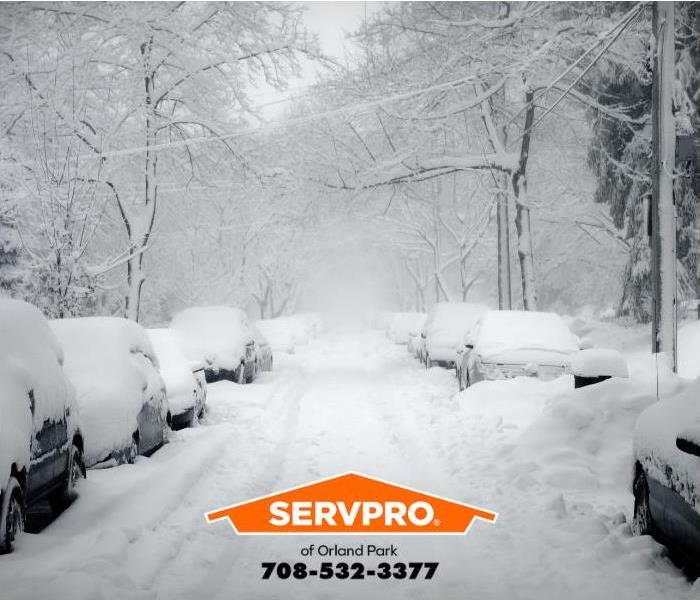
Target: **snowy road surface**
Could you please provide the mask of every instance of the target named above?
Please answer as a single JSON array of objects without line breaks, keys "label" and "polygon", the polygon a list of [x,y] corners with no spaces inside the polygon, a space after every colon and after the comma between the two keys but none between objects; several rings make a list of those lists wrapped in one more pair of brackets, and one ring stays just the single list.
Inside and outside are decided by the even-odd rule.
[{"label": "snowy road surface", "polygon": [[[554,451],[527,441],[545,424],[536,423],[546,405],[569,393],[569,378],[547,383],[524,379],[480,384],[459,395],[452,371],[428,370],[378,333],[329,334],[292,355],[276,356],[276,370],[247,387],[223,382],[209,386],[209,414],[200,427],[171,434],[171,441],[151,458],[113,469],[90,472],[76,503],[39,535],[24,535],[13,555],[0,558],[2,598],[132,599],[261,598],[354,598],[593,599],[698,598],[700,585],[689,583],[664,555],[663,548],[648,538],[631,538],[627,524],[632,500],[623,477],[610,477],[599,462],[614,463],[607,454],[632,443],[626,437],[636,407],[629,405],[616,427],[624,433],[609,447],[603,418],[598,439],[590,433],[596,414],[564,404],[548,418],[554,422],[565,412],[567,423],[580,422],[588,434]],[[357,471],[500,512],[496,525],[477,521],[468,536],[383,538],[237,537],[226,523],[205,524],[203,512],[350,470]],[[312,542],[353,545],[365,542],[384,544],[397,543],[400,560],[440,561],[438,572],[432,581],[261,581],[261,561],[299,561],[299,547]]]}]

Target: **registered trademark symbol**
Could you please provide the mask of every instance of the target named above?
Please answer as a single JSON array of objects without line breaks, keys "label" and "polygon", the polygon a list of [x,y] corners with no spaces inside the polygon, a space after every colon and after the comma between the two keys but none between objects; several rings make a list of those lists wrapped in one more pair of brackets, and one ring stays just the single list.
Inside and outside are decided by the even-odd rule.
[{"label": "registered trademark symbol", "polygon": [[439,519],[435,519],[433,522],[433,524],[435,527],[439,527],[441,525],[441,521]]}]

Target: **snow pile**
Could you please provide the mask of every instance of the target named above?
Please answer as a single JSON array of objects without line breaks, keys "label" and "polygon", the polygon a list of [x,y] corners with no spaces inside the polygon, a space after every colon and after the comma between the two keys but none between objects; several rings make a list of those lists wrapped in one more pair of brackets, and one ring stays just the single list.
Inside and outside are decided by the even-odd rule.
[{"label": "snow pile", "polygon": [[[125,319],[109,317],[90,317],[50,321],[50,325],[65,350],[64,369],[77,390],[77,399],[85,434],[85,459],[87,466],[108,458],[111,453],[124,450],[131,443],[132,435],[138,428],[137,417],[146,399],[165,394],[164,383],[157,371],[158,361],[144,329],[136,323]],[[167,403],[163,403],[163,410],[167,410]]]},{"label": "snow pile", "polygon": [[682,451],[676,447],[676,439],[680,435],[700,446],[700,378],[684,387],[679,394],[656,403],[643,412],[636,424],[634,435],[634,457],[643,464],[646,471],[655,479],[675,491],[700,513],[700,457]]},{"label": "snow pile", "polygon": [[462,345],[465,334],[469,331],[488,309],[485,305],[466,303],[460,303],[442,302],[435,305],[428,314],[423,328],[426,338],[426,346],[431,357],[438,360],[454,360],[455,349]]},{"label": "snow pile", "polygon": [[678,373],[684,377],[693,378],[700,376],[700,320],[696,320],[684,324],[678,328]]},{"label": "snow pile", "polygon": [[[66,408],[71,408],[74,402],[74,391],[62,369],[63,351],[40,311],[32,305],[17,300],[1,299],[0,304],[0,486],[5,486],[13,461],[21,468],[29,463],[30,441],[33,429],[38,431],[46,420],[64,419]],[[34,399],[34,415],[30,411],[30,391]]]},{"label": "snow pile", "polygon": [[427,315],[425,313],[413,312],[401,312],[395,313],[388,328],[388,337],[397,344],[406,345],[409,341],[409,337],[421,331],[426,320]]},{"label": "snow pile", "polygon": [[582,350],[573,355],[571,366],[571,370],[573,374],[581,377],[595,377],[604,376],[624,378],[628,378],[628,372],[627,363],[623,356],[616,350],[606,349],[592,349]]},{"label": "snow pile", "polygon": [[[596,385],[573,390],[568,390],[550,398],[540,416],[523,432],[508,460],[512,463],[508,476],[525,477],[527,481],[563,490],[575,490],[589,494],[594,498],[604,489],[621,499],[624,505],[629,499],[632,471],[632,434],[636,420],[645,408],[656,402],[655,387],[646,382],[613,378]],[[669,377],[661,380],[659,390],[662,398],[675,394],[683,387],[682,379]]]},{"label": "snow pile", "polygon": [[189,357],[204,361],[206,368],[235,370],[245,358],[246,354],[245,346],[253,340],[248,319],[244,312],[236,308],[224,306],[213,306],[209,307],[195,307],[186,309],[175,315],[170,326],[180,333],[185,344],[185,348]]},{"label": "snow pile", "polygon": [[494,358],[502,354],[511,352],[539,350],[567,354],[579,351],[578,339],[568,328],[562,318],[553,313],[529,311],[489,311],[483,318],[479,327],[476,341],[478,345],[477,351],[484,358]]},{"label": "snow pile", "polygon": [[172,415],[179,415],[195,405],[194,391],[198,388],[192,368],[192,362],[185,355],[179,334],[174,330],[166,328],[159,329],[148,329],[147,333],[159,362],[161,376],[165,384],[169,404]]}]

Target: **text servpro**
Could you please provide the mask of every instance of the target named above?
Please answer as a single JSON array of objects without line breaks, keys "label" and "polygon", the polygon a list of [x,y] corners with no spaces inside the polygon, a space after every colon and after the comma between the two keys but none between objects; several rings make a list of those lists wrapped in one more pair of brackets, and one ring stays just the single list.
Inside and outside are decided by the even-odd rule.
[{"label": "text servpro", "polygon": [[417,501],[407,506],[405,503],[396,501],[379,502],[375,501],[355,501],[349,504],[345,502],[317,501],[275,501],[270,504],[269,509],[271,516],[269,520],[270,525],[281,527],[291,525],[300,527],[307,526],[335,526],[339,524],[349,527],[359,523],[363,526],[368,526],[375,522],[382,522],[387,526],[406,526],[407,522],[418,527],[426,526],[434,520],[434,509],[430,503],[423,501]]}]

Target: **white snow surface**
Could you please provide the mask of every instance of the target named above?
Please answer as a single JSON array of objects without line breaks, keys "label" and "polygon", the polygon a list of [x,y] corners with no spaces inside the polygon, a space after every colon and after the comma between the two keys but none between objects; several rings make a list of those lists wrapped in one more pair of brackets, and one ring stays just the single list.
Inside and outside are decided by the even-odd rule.
[{"label": "white snow surface", "polygon": [[170,410],[173,415],[179,414],[194,406],[195,402],[194,390],[197,386],[192,367],[192,362],[186,355],[183,348],[183,342],[177,331],[167,328],[146,330],[158,360],[160,374],[165,384]]},{"label": "white snow surface", "polygon": [[[46,319],[36,307],[21,301],[9,299],[0,299],[0,488],[5,487],[13,462],[21,469],[29,464],[32,428],[39,430],[45,420],[63,419],[65,408],[74,409],[75,392],[62,369],[63,352]],[[33,391],[35,408],[33,418],[30,412],[29,390]]]},{"label": "white snow surface", "polygon": [[294,353],[296,346],[309,344],[309,331],[307,325],[304,320],[293,317],[279,317],[272,319],[264,319],[256,322],[257,327],[266,339],[275,353],[279,352]]},{"label": "white snow surface", "polygon": [[438,360],[454,360],[456,350],[463,342],[464,335],[469,331],[488,309],[485,305],[471,303],[449,302],[442,302],[434,305],[427,315],[423,328],[426,338],[426,346],[431,357]]},{"label": "white snow surface", "polygon": [[629,374],[626,360],[618,350],[590,348],[591,349],[582,350],[574,354],[571,361],[571,372],[575,375],[585,377],[607,376],[614,377],[627,378]]},{"label": "white snow surface", "polygon": [[88,317],[56,320],[50,321],[51,328],[59,340],[65,352],[64,370],[76,389],[81,421],[85,437],[84,452],[86,464],[91,465],[108,457],[111,452],[122,450],[128,446],[137,427],[137,418],[146,398],[164,393],[164,383],[158,372],[158,360],[145,330],[135,322],[125,319],[113,317]]},{"label": "white snow surface", "polygon": [[400,312],[394,314],[390,324],[388,332],[390,339],[396,343],[404,345],[408,343],[411,335],[421,331],[428,315],[424,313],[414,312]]},{"label": "white snow surface", "polygon": [[[150,458],[139,458],[136,463],[94,473],[81,484],[80,497],[71,508],[41,534],[21,537],[14,554],[0,560],[3,598],[96,600],[167,599],[362,598],[378,599],[593,600],[688,600],[699,597],[700,583],[690,584],[651,537],[632,537],[629,526],[633,502],[626,473],[632,461],[632,427],[639,413],[654,401],[655,381],[614,379],[574,392],[570,375],[548,382],[527,378],[479,383],[458,394],[453,370],[427,369],[377,331],[325,336],[289,355],[278,355],[275,371],[245,387],[224,381],[209,386],[209,412],[200,427],[172,433],[169,443]],[[236,536],[226,523],[205,524],[204,512],[352,470],[499,512],[496,524],[476,522],[467,536],[346,537]],[[302,559],[299,548],[309,544],[396,544],[401,561],[440,561],[432,581],[261,581],[261,561],[305,561],[318,567],[322,558]],[[668,377],[659,385],[663,397],[677,394],[688,383]],[[381,560],[363,558],[367,566]]]},{"label": "white snow surface", "polygon": [[645,466],[645,471],[658,481],[675,491],[700,513],[700,458],[677,449],[676,440],[681,433],[700,443],[700,379],[696,379],[674,396],[655,403],[642,413],[637,422],[634,433],[634,457]]},{"label": "white snow surface", "polygon": [[579,350],[579,339],[570,331],[562,318],[554,313],[530,311],[490,311],[483,316],[478,329],[475,348],[481,357],[490,360],[496,360],[515,353],[543,351],[569,355]]},{"label": "white snow surface", "polygon": [[203,361],[207,367],[235,370],[246,356],[245,346],[253,339],[248,318],[242,310],[227,306],[205,306],[188,308],[176,314],[171,323],[171,327],[180,333],[184,342],[188,356]]}]

